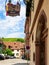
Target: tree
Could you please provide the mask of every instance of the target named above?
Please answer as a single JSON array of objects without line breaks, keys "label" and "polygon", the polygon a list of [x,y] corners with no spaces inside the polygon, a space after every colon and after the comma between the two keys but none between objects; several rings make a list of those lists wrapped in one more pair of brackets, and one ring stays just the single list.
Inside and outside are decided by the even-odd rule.
[{"label": "tree", "polygon": [[0,52],[1,54],[4,47],[3,41],[1,37],[0,40]]},{"label": "tree", "polygon": [[17,40],[16,41],[24,43],[26,41],[22,38],[17,38]]},{"label": "tree", "polygon": [[4,52],[5,52],[5,54],[12,56],[13,54],[11,49],[7,48],[6,48]]}]

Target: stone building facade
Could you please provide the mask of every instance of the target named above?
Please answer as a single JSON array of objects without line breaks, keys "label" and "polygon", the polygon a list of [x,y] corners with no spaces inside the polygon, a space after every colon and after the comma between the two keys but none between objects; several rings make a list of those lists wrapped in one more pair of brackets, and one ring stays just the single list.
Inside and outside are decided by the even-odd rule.
[{"label": "stone building facade", "polygon": [[29,46],[30,48],[29,39],[29,28],[30,16],[26,18],[25,29],[24,31],[26,35],[25,38],[25,50],[26,59],[30,59],[30,52],[27,52],[27,48],[26,47],[28,47]]},{"label": "stone building facade", "polygon": [[[49,7],[49,0],[34,0],[34,1],[33,0],[32,1],[29,0],[29,1],[31,4],[30,4],[30,11],[29,12],[31,14],[30,17],[31,19],[29,23],[30,65],[49,65],[49,8],[48,7]],[[26,13],[27,13],[27,10],[26,10]],[[28,16],[26,16],[27,18]],[[31,6],[34,5],[34,6]],[[33,8],[33,11],[32,8]],[[33,3],[32,2],[33,1]],[[27,2],[27,3],[29,3]],[[25,24],[25,25],[27,25]],[[26,5],[27,6],[27,5]],[[27,26],[26,27],[27,27]]]}]

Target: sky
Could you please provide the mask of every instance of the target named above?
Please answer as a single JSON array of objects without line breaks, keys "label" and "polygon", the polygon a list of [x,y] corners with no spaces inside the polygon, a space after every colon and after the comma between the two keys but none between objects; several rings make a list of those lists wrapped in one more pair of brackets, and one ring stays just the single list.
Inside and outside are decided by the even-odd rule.
[{"label": "sky", "polygon": [[[5,38],[24,38],[25,37],[24,28],[25,22],[26,16],[25,18],[26,11],[26,7],[23,1],[24,0],[20,0],[21,8],[20,12],[20,16],[10,17],[12,16],[6,16],[5,5],[5,1],[7,0],[0,0],[0,38],[4,37]],[[17,0],[12,0],[12,3],[15,4]]]}]

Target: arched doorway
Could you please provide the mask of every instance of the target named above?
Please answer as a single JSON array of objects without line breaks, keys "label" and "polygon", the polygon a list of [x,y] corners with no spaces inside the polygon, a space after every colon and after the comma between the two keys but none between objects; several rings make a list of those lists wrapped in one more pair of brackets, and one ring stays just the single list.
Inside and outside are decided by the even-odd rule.
[{"label": "arched doorway", "polygon": [[45,48],[46,44],[48,32],[47,34],[48,31],[47,26],[47,19],[44,11],[41,12],[43,13],[41,13],[39,18],[37,27],[36,32],[36,41],[35,45],[36,49],[36,58],[35,56],[36,60],[36,65],[46,65],[46,46]]}]

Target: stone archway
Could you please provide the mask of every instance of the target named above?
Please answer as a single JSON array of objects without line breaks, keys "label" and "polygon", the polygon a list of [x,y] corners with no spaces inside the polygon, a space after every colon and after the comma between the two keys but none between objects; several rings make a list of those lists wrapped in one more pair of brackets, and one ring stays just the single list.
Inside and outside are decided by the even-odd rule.
[{"label": "stone archway", "polygon": [[47,29],[47,18],[44,11],[42,11],[39,18],[36,31],[36,41],[35,45],[36,49],[36,54],[35,59],[36,57],[36,65],[46,65],[46,61],[45,63],[46,59],[45,51],[46,47],[45,49],[46,41],[45,39],[47,39],[48,32],[47,34],[48,30]]}]

